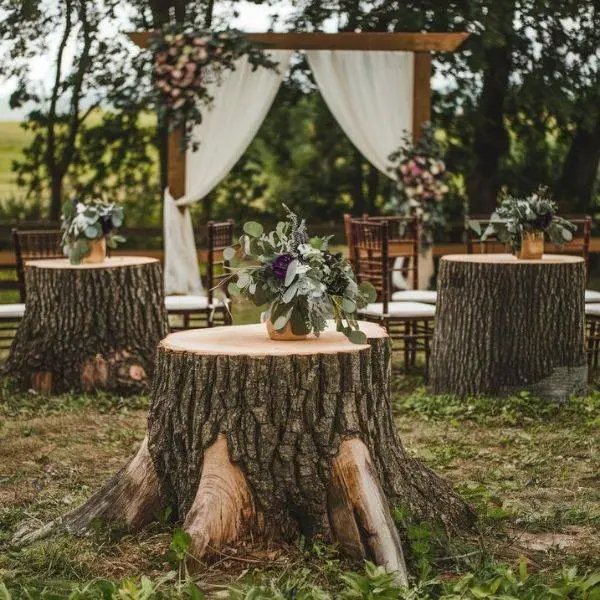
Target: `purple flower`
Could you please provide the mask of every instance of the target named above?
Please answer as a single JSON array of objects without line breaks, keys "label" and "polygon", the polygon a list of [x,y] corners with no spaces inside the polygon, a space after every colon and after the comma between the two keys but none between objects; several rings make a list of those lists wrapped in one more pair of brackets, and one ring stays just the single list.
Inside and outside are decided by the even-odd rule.
[{"label": "purple flower", "polygon": [[285,278],[289,264],[295,259],[291,254],[287,253],[277,256],[271,265],[272,273],[279,279],[285,279]]}]

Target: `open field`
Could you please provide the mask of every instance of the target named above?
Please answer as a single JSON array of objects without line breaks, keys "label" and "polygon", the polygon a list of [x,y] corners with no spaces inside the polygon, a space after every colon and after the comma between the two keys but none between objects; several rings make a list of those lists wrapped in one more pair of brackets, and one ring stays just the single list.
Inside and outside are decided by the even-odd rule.
[{"label": "open field", "polygon": [[[166,518],[136,535],[102,525],[85,538],[55,537],[24,548],[11,547],[10,538],[24,519],[48,520],[75,506],[95,490],[128,459],[145,433],[146,396],[127,399],[105,395],[67,396],[46,399],[33,394],[15,394],[5,385],[0,402],[0,582],[0,598],[119,598],[123,600],[175,597],[201,599],[200,590],[209,597],[270,599],[383,598],[598,598],[600,577],[600,392],[592,390],[586,398],[575,398],[567,405],[548,405],[524,393],[511,398],[462,400],[427,396],[420,375],[395,375],[393,398],[399,432],[408,450],[445,476],[476,506],[480,519],[476,532],[449,540],[427,526],[411,530],[409,537],[414,590],[402,597],[383,576],[341,559],[334,547],[300,540],[241,555],[227,548],[194,577],[196,588],[180,579],[182,567],[170,547],[176,525]],[[241,306],[234,315],[237,322],[254,320],[254,314]]]},{"label": "open field", "polygon": [[5,198],[18,195],[19,191],[17,187],[14,174],[11,170],[12,161],[18,158],[27,142],[29,134],[21,128],[19,122],[11,121],[0,121],[0,205]]}]

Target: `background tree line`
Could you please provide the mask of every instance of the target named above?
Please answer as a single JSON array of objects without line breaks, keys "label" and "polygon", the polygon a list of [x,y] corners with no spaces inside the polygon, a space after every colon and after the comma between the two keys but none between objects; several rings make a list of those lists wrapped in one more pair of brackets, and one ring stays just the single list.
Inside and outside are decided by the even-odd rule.
[{"label": "background tree line", "polygon": [[[443,133],[448,167],[455,175],[448,211],[457,219],[465,206],[472,213],[491,212],[502,188],[526,194],[543,182],[553,190],[565,213],[595,212],[600,151],[600,4],[597,0],[550,2],[543,0],[378,1],[340,0],[325,3],[318,0],[294,0],[295,16],[288,24],[290,30],[321,30],[325,22],[334,18],[340,30],[385,31],[467,31],[472,34],[460,53],[436,55],[434,65],[435,80],[443,83],[433,96],[433,120]],[[0,62],[2,76],[18,83],[10,102],[16,107],[31,102],[34,107],[23,124],[33,135],[23,155],[14,164],[20,185],[34,198],[42,199],[46,216],[56,219],[62,199],[73,194],[104,193],[127,202],[130,223],[159,223],[161,191],[166,177],[166,133],[149,114],[152,92],[149,56],[137,52],[120,30],[157,28],[168,21],[195,22],[200,27],[216,26],[215,9],[220,0],[58,0],[34,1],[8,0],[0,21]],[[234,170],[198,209],[206,217],[242,217],[276,210],[282,201],[319,220],[338,219],[343,212],[377,211],[389,198],[390,182],[364,159],[345,137],[318,94],[304,60],[300,58],[287,78],[262,129]],[[30,60],[52,50],[52,83],[43,94],[29,75]]]}]

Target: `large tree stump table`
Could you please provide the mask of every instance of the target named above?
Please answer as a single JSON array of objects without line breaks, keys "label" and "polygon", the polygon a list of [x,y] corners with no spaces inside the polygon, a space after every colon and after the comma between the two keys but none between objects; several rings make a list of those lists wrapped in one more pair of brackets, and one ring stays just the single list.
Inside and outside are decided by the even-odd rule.
[{"label": "large tree stump table", "polygon": [[289,539],[299,534],[336,540],[349,555],[372,560],[396,572],[401,583],[408,581],[400,537],[389,507],[399,508],[407,520],[437,522],[452,532],[473,522],[473,511],[455,494],[450,485],[405,452],[397,434],[390,401],[390,343],[386,332],[375,324],[361,323],[369,344],[355,345],[333,329],[306,341],[271,341],[263,324],[185,331],[169,335],[159,346],[148,419],[148,434],[134,459],[85,504],[59,520],[20,538],[23,542],[44,535],[59,525],[74,533],[86,527],[93,518],[122,522],[136,528],[152,520],[161,506],[170,505],[191,537],[191,556],[198,558],[242,539]]},{"label": "large tree stump table", "polygon": [[12,344],[5,370],[23,389],[34,388],[43,393],[100,389],[123,393],[138,393],[147,388],[158,344],[169,330],[164,300],[162,268],[159,262],[153,258],[121,256],[107,259],[104,263],[71,265],[67,259],[30,260],[26,265],[26,311]]},{"label": "large tree stump table", "polygon": [[546,255],[540,260],[520,260],[510,254],[479,254],[475,255],[448,255],[441,259],[438,280],[438,295],[430,371],[430,390],[435,393],[448,393],[462,396],[486,394],[497,395],[526,389],[549,399],[563,400],[585,389],[587,376],[584,330],[585,323],[584,304],[585,266],[583,258],[566,255]]}]

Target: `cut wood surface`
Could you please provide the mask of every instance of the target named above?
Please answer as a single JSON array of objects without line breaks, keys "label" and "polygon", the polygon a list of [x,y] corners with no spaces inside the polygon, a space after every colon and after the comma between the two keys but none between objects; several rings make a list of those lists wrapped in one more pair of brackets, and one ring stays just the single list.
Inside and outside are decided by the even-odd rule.
[{"label": "cut wood surface", "polygon": [[[349,555],[374,561],[395,572],[400,584],[408,581],[401,543],[409,522],[428,521],[455,532],[474,523],[474,513],[443,479],[406,453],[398,437],[392,411],[390,392],[391,347],[387,334],[375,324],[359,324],[368,337],[368,345],[353,345],[335,331],[328,331],[319,339],[279,343],[268,339],[264,325],[225,327],[169,335],[159,346],[148,415],[148,449],[153,477],[157,478],[162,504],[174,507],[174,514],[192,538],[190,553],[198,567],[204,555],[218,554],[221,547],[244,543],[264,544],[278,540],[290,541],[301,534],[309,538],[319,536],[331,542],[337,541]],[[405,519],[395,524],[389,508],[400,508]],[[95,517],[102,490],[95,495],[88,511]],[[85,504],[77,510],[77,529],[87,509]],[[143,522],[143,516],[127,514],[127,521]],[[142,506],[132,489],[132,504]],[[69,515],[60,522],[69,530]],[[114,487],[114,482],[107,487],[108,495]]]},{"label": "cut wood surface", "polygon": [[[358,345],[349,341],[344,334],[331,329],[322,333],[319,337],[311,335],[304,340],[278,341],[269,338],[265,323],[235,326],[235,336],[230,328],[222,327],[181,331],[169,335],[161,342],[160,347],[166,350],[186,352],[205,355],[281,356],[325,354],[348,352],[359,352],[369,347],[368,345]],[[372,339],[388,337],[385,332],[379,325],[364,322],[360,328]]]},{"label": "cut wood surface", "polygon": [[106,258],[105,262],[97,263],[91,263],[71,264],[68,258],[48,259],[39,259],[26,261],[26,267],[49,269],[70,269],[74,270],[103,269],[145,265],[158,262],[156,258],[141,256],[117,256]]},{"label": "cut wood surface", "polygon": [[111,258],[100,264],[71,265],[67,259],[53,259],[29,261],[26,267],[27,302],[25,315],[14,338],[4,370],[24,389],[33,388],[43,393],[57,393],[71,390],[80,391],[104,389],[122,393],[138,393],[147,389],[157,345],[167,332],[168,325],[164,301],[162,267],[156,259],[124,256]]},{"label": "cut wood surface", "polygon": [[570,394],[584,391],[587,380],[587,368],[584,333],[585,316],[584,309],[585,263],[581,257],[565,255],[546,255],[540,260],[521,260],[509,254],[476,254],[470,255],[451,255],[442,258],[438,278],[438,296],[430,372],[430,389],[435,393],[449,393],[463,396],[483,394],[495,395],[527,389],[549,399],[566,400]]}]

